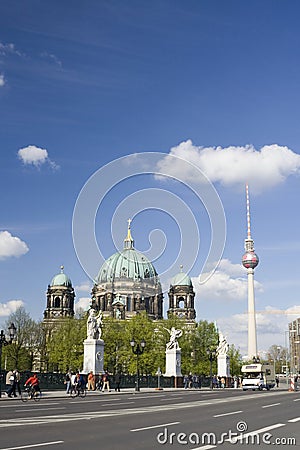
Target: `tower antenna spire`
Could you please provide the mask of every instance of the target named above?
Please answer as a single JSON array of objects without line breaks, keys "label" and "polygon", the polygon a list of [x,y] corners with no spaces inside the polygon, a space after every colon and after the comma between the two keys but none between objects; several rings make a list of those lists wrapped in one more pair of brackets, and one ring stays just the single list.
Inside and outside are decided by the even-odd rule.
[{"label": "tower antenna spire", "polygon": [[250,209],[249,192],[249,188],[247,183],[246,186],[246,197],[247,215],[247,239],[251,240],[251,232],[250,215]]}]

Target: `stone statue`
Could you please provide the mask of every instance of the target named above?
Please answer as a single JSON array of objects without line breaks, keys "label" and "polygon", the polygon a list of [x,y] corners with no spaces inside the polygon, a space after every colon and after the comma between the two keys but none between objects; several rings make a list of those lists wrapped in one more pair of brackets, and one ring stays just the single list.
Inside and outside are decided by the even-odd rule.
[{"label": "stone statue", "polygon": [[100,339],[101,337],[102,332],[103,320],[102,322],[103,316],[101,309],[97,315],[96,312],[92,307],[89,311],[89,313],[87,321],[87,338],[90,339]]},{"label": "stone statue", "polygon": [[175,329],[175,327],[171,327],[171,330],[168,329],[164,327],[169,333],[170,335],[170,340],[166,345],[166,349],[174,349],[172,348],[178,349],[179,347],[177,340],[179,338],[182,336],[182,330],[178,329]]},{"label": "stone statue", "polygon": [[229,345],[225,336],[221,333],[219,335],[219,344],[217,348],[217,355],[228,355]]},{"label": "stone statue", "polygon": [[115,312],[115,318],[117,319],[121,319],[122,315],[122,314],[119,308],[117,308]]}]

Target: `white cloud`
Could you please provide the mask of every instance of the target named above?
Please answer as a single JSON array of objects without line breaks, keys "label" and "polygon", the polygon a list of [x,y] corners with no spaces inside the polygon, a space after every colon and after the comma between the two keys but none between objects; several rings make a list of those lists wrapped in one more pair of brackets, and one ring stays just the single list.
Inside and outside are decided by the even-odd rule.
[{"label": "white cloud", "polygon": [[81,297],[75,304],[75,311],[76,313],[80,311],[81,310],[87,311],[90,307],[91,302],[91,298],[89,298]]},{"label": "white cloud", "polygon": [[162,172],[166,171],[183,180],[190,181],[195,181],[194,178],[191,180],[191,173],[180,163],[169,157],[169,155],[175,156],[188,161],[200,168],[204,174],[208,177],[211,182],[218,182],[225,186],[242,185],[244,186],[247,182],[251,182],[251,190],[258,192],[265,188],[269,188],[285,181],[285,179],[291,175],[300,173],[300,156],[285,146],[280,146],[276,144],[266,145],[257,151],[252,145],[243,146],[215,147],[203,147],[194,145],[190,139],[172,148],[167,156],[160,161],[157,168]]},{"label": "white cloud", "polygon": [[21,240],[20,238],[13,236],[7,231],[1,231],[0,234],[0,259],[5,259],[13,256],[17,257],[21,256],[25,254],[29,251],[29,249],[26,243]]},{"label": "white cloud", "polygon": [[0,316],[3,317],[8,316],[12,313],[13,313],[19,308],[22,306],[24,306],[24,302],[21,300],[11,300],[6,303],[0,303]]},{"label": "white cloud", "polygon": [[75,291],[84,292],[90,293],[92,289],[92,288],[91,284],[87,281],[85,282],[83,282],[79,285],[75,286]]},{"label": "white cloud", "polygon": [[62,63],[57,57],[57,56],[51,53],[45,51],[39,55],[41,56],[41,57],[50,61],[51,61],[60,67],[62,67]]},{"label": "white cloud", "polygon": [[37,167],[41,166],[43,164],[47,163],[52,167],[50,168],[55,169],[60,168],[54,162],[49,159],[47,150],[38,147],[33,145],[30,145],[26,147],[18,150],[18,156],[22,161],[25,165],[33,165]]},{"label": "white cloud", "polygon": [[0,55],[5,56],[12,55],[23,56],[23,57],[27,55],[25,55],[18,50],[16,48],[14,44],[12,43],[5,44],[0,42]]},{"label": "white cloud", "polygon": [[[212,276],[198,288],[199,284],[199,279],[195,278],[192,280],[197,292],[199,289],[199,293],[201,300],[211,300],[215,299],[232,300],[244,300],[247,296],[247,275],[246,271],[241,264],[233,264],[227,259],[222,259],[218,267]],[[262,292],[263,288],[262,284],[255,280],[254,283],[256,292]],[[209,276],[205,273],[201,275],[201,279],[205,279]],[[216,267],[215,263],[212,267]]]},{"label": "white cloud", "polygon": [[[256,315],[258,353],[262,355],[273,345],[279,345],[284,347],[288,347],[288,324],[300,316],[300,305],[295,305],[285,309],[280,309],[270,306],[266,306],[264,310],[258,311]],[[248,317],[246,311],[245,313],[235,314],[231,316],[219,318],[217,322],[218,327],[227,338],[230,345],[234,344],[236,348],[240,348],[242,354],[247,355]]]},{"label": "white cloud", "polygon": [[0,87],[3,87],[5,85],[6,81],[3,74],[0,74]]}]

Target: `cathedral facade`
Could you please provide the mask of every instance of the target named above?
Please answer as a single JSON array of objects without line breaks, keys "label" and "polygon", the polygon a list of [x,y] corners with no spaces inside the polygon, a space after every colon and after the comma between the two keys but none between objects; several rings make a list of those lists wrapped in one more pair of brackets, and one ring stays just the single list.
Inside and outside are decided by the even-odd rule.
[{"label": "cathedral facade", "polygon": [[[124,241],[124,247],[122,251],[115,253],[104,262],[97,275],[91,294],[91,307],[97,311],[102,311],[103,317],[113,317],[120,320],[130,319],[135,315],[145,311],[151,320],[163,319],[163,294],[159,277],[154,266],[145,255],[135,249],[129,219],[127,235]],[[75,293],[70,279],[65,275],[62,266],[61,273],[53,277],[47,291],[47,305],[44,314],[44,323],[48,325],[68,317],[74,317],[74,305]],[[168,294],[169,298],[169,308],[167,313],[168,317],[176,316],[180,318],[185,318],[187,322],[193,322],[197,316],[194,307],[194,301],[195,295],[191,279],[188,275],[183,272],[181,267],[181,271],[172,278]]]}]

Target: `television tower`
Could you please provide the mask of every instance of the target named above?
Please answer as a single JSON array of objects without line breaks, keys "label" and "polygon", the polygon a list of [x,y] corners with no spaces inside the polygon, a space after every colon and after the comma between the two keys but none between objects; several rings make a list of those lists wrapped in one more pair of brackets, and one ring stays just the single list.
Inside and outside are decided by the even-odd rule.
[{"label": "television tower", "polygon": [[242,258],[242,262],[243,266],[247,269],[248,283],[248,359],[257,358],[257,345],[256,322],[255,302],[254,289],[254,268],[259,264],[259,259],[254,250],[254,242],[251,236],[250,221],[250,209],[249,196],[248,183],[246,186],[246,194],[247,216],[247,237],[245,240],[245,252]]}]

